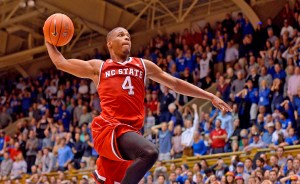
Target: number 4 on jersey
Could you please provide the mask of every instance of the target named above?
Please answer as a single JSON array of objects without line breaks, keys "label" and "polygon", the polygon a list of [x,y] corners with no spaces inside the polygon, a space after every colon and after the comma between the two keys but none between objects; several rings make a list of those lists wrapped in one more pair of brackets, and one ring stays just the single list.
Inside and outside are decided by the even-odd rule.
[{"label": "number 4 on jersey", "polygon": [[126,76],[126,77],[122,85],[122,89],[126,90],[130,90],[128,92],[129,95],[134,95],[134,89],[133,91],[134,87],[132,85],[131,81],[131,77],[130,76]]}]

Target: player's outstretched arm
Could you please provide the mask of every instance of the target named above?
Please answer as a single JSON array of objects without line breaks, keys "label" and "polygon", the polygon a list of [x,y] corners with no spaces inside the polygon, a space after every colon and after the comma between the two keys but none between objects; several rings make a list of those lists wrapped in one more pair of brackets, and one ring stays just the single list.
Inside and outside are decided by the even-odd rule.
[{"label": "player's outstretched arm", "polygon": [[222,100],[216,96],[206,91],[205,91],[198,87],[180,79],[178,79],[163,71],[156,65],[152,62],[148,60],[144,60],[145,62],[147,73],[147,77],[148,77],[153,80],[166,86],[178,93],[189,96],[203,99],[210,100],[214,106],[221,110],[230,111],[232,110],[230,106],[228,105]]},{"label": "player's outstretched arm", "polygon": [[88,78],[93,80],[96,84],[98,83],[99,71],[102,61],[100,60],[93,60],[85,61],[77,59],[65,59],[63,55],[58,51],[56,47],[46,42],[46,46],[48,51],[48,53],[52,61],[56,67],[58,69],[66,72],[81,78]]}]

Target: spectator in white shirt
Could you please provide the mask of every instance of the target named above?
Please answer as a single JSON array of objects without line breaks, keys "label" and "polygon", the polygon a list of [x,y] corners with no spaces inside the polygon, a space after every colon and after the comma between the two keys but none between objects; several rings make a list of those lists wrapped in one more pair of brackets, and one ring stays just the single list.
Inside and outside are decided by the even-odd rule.
[{"label": "spectator in white shirt", "polygon": [[200,66],[200,77],[199,75],[200,79],[201,79],[205,78],[207,75],[208,77],[208,75],[210,71],[210,67],[209,67],[211,59],[211,58],[206,55],[208,54],[204,52],[202,55],[202,59],[201,59],[199,64]]},{"label": "spectator in white shirt", "polygon": [[282,27],[280,35],[283,36],[283,35],[286,31],[289,33],[289,37],[290,39],[293,35],[293,27],[289,25],[288,21],[286,18],[284,21],[284,26]]},{"label": "spectator in white shirt", "polygon": [[193,123],[191,119],[185,119],[185,121],[184,123],[186,128],[184,132],[182,134],[181,144],[182,144],[184,148],[183,153],[183,154],[187,156],[191,156],[193,155],[192,150],[193,140],[194,132],[197,131],[198,131],[199,121],[199,117],[198,113],[197,106],[196,104],[193,104],[192,107],[194,111],[194,118]]},{"label": "spectator in white shirt", "polygon": [[278,141],[278,134],[283,134],[284,138],[288,137],[288,135],[286,131],[287,130],[282,129],[282,126],[280,122],[278,120],[275,124],[275,129],[277,129],[273,132],[272,137],[272,143],[274,143]]},{"label": "spectator in white shirt", "polygon": [[46,88],[45,92],[47,97],[49,98],[53,96],[54,94],[55,96],[57,92],[57,88],[54,81],[50,83],[52,84]]},{"label": "spectator in white shirt", "polygon": [[244,151],[249,151],[254,148],[263,148],[265,147],[265,143],[262,141],[258,132],[255,132],[253,135],[253,143],[252,143],[244,148]]},{"label": "spectator in white shirt", "polygon": [[85,80],[81,80],[79,88],[78,87],[78,91],[80,94],[84,94],[83,95],[88,93],[88,89],[89,90]]}]

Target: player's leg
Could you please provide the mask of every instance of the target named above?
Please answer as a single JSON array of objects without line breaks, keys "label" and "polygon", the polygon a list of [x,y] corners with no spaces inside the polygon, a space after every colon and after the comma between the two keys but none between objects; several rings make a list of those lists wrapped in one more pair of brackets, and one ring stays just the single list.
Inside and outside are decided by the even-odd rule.
[{"label": "player's leg", "polygon": [[135,160],[127,170],[125,175],[121,183],[122,184],[129,184],[138,183],[146,173],[153,165],[156,161],[158,157],[159,152],[157,147],[149,141],[145,139],[140,135],[134,132],[128,132],[121,136],[117,139],[117,143],[118,149],[123,159],[130,160]]}]

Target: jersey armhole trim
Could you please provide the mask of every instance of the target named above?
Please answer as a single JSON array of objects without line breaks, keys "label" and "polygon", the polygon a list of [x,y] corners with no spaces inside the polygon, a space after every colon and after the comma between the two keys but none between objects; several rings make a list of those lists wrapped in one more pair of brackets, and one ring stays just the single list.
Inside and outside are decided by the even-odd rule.
[{"label": "jersey armhole trim", "polygon": [[104,61],[102,61],[99,71],[99,75],[97,87],[98,90],[99,85],[100,85],[101,73],[103,65],[104,65]]},{"label": "jersey armhole trim", "polygon": [[146,84],[147,74],[147,70],[143,59],[141,57],[140,59],[143,65],[145,73],[144,76],[144,84]]}]

